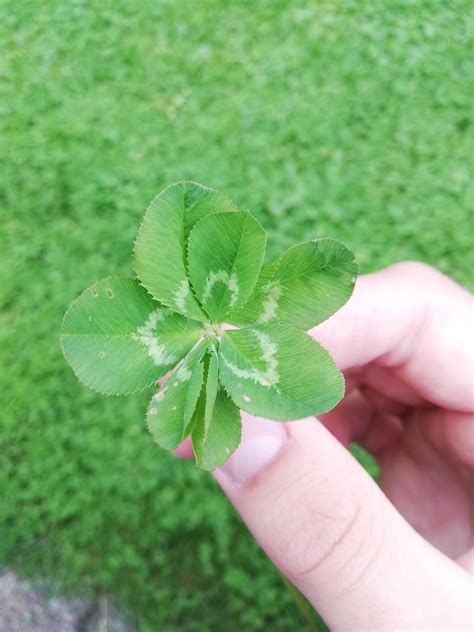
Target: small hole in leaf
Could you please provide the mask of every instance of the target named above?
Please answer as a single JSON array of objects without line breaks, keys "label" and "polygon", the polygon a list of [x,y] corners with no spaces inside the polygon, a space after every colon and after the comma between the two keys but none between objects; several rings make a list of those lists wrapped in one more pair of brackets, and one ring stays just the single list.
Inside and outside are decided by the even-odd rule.
[{"label": "small hole in leaf", "polygon": [[114,293],[111,288],[107,288],[106,291],[106,293],[107,297],[111,299],[114,298]]},{"label": "small hole in leaf", "polygon": [[99,357],[101,358],[104,358],[106,354],[104,351],[102,351],[99,353]]}]

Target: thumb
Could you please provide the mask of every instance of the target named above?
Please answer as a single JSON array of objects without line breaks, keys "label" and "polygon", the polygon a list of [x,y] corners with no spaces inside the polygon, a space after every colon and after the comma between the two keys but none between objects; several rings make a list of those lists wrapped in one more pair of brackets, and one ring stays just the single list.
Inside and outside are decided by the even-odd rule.
[{"label": "thumb", "polygon": [[214,472],[214,476],[262,547],[275,564],[306,596],[332,629],[353,630],[463,629],[469,625],[470,617],[469,601],[470,589],[468,574],[422,539],[403,519],[360,465],[314,417],[285,425],[243,414],[244,432],[242,443],[226,464]]}]

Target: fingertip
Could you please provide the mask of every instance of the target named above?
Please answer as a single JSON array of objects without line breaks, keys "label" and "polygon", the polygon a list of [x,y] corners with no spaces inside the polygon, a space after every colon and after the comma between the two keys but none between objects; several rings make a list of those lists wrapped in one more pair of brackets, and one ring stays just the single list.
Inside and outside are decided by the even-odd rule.
[{"label": "fingertip", "polygon": [[195,457],[193,452],[191,439],[188,436],[178,447],[172,452],[177,456],[186,459],[191,459]]},{"label": "fingertip", "polygon": [[286,441],[287,435],[284,424],[259,417],[255,417],[242,411],[242,437],[240,445],[223,466],[219,467],[214,473],[218,481],[222,481],[219,475],[223,474],[227,477],[238,487],[248,482],[254,478],[276,458]]}]

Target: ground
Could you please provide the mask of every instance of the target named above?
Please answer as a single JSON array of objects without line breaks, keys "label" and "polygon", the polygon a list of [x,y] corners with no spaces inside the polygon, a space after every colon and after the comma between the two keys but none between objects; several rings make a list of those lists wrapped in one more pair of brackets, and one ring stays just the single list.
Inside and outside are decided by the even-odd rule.
[{"label": "ground", "polygon": [[0,343],[2,362],[0,398],[0,525],[0,562],[27,576],[52,577],[61,590],[88,590],[94,596],[110,595],[131,613],[141,630],[295,630],[301,619],[277,572],[252,540],[208,475],[159,450],[144,427],[144,411],[150,393],[128,398],[103,398],[80,386],[62,357],[57,339],[62,315],[73,298],[93,281],[111,274],[132,275],[130,249],[147,202],[165,185],[181,179],[191,179],[223,190],[242,208],[251,210],[269,233],[268,259],[295,242],[325,236],[337,237],[355,251],[363,274],[397,260],[416,259],[431,263],[464,284],[472,286],[473,257],[470,228],[471,119],[469,1],[459,0],[296,1],[266,0],[261,2],[120,0],[114,2],[45,0],[40,3],[4,0],[0,4],[0,124],[1,128]]}]

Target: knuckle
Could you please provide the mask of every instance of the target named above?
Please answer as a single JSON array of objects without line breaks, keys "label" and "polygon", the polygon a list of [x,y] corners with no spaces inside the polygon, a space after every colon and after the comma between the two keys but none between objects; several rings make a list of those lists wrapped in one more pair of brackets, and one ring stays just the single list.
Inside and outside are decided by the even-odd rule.
[{"label": "knuckle", "polygon": [[[282,569],[285,574],[298,583],[303,582],[321,567],[342,567],[350,562],[357,550],[363,548],[371,520],[372,513],[361,491],[348,480],[350,475],[345,469],[334,473],[321,482],[316,493],[303,489],[300,497],[286,513],[287,516],[298,516],[297,520],[291,523],[288,518],[284,520],[278,540],[278,559],[286,560],[286,567]],[[339,490],[336,498],[334,490]]]}]

